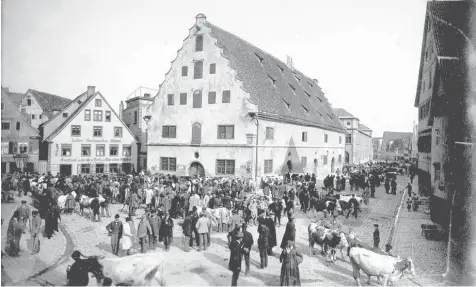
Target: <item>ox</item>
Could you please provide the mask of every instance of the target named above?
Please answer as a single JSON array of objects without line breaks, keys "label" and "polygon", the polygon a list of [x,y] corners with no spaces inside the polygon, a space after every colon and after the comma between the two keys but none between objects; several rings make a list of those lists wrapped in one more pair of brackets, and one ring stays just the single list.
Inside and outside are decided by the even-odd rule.
[{"label": "ox", "polygon": [[[331,249],[331,258],[330,258],[332,262],[337,261],[335,256],[336,252],[336,248],[341,248],[341,254],[344,259],[342,249],[344,246],[340,247],[341,243],[341,235],[336,231],[328,229],[322,226],[320,226],[315,223],[311,223],[308,228],[309,242],[309,255],[311,256],[314,252],[314,244],[319,244],[321,247],[321,254],[327,254],[327,249],[329,246]],[[329,253],[326,258],[329,259]]]},{"label": "ox", "polygon": [[314,209],[317,215],[319,212],[323,212],[324,213],[324,217],[327,218],[327,213],[334,214],[334,212],[336,208],[336,203],[332,202],[334,201],[318,200],[312,197],[311,201],[311,205],[310,208],[314,207]]},{"label": "ox", "polygon": [[100,209],[100,203],[104,201],[104,198],[100,197],[92,198],[87,197],[89,196],[82,195],[79,201],[81,217],[82,215],[83,217],[84,209],[87,208],[89,209],[88,215],[88,219],[89,217],[90,219],[92,214],[92,221],[94,221],[97,215],[98,221],[100,221],[99,211]]},{"label": "ox", "polygon": [[405,270],[409,270],[412,275],[415,276],[415,271],[413,262],[410,258],[404,259],[397,258],[387,255],[382,255],[366,249],[358,247],[352,247],[349,254],[351,263],[353,268],[353,276],[358,286],[361,286],[359,278],[361,269],[368,276],[377,276],[379,280],[383,278],[383,286],[387,286],[388,281],[392,283],[403,277]]}]

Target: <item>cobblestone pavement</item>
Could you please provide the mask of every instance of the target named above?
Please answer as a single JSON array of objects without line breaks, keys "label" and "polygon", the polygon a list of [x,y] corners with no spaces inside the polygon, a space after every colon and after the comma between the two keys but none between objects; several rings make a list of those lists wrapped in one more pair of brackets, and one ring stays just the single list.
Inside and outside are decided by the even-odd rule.
[{"label": "cobblestone pavement", "polygon": [[[41,248],[39,253],[34,255],[29,254],[31,249],[30,240],[30,234],[27,229],[25,234],[22,235],[20,242],[20,247],[21,251],[19,257],[10,257],[7,255],[2,253],[2,263],[6,277],[7,280],[3,279],[2,281],[9,285],[19,283],[33,275],[40,273],[57,262],[64,253],[66,246],[66,240],[64,235],[60,232],[55,233],[51,239],[49,239],[42,237],[40,239]],[[1,203],[2,208],[1,212],[4,223],[2,227],[2,252],[6,246],[8,225],[9,221],[17,207],[21,204],[21,200],[25,199],[28,203],[32,202],[30,197],[24,197],[20,198],[15,198],[15,203]],[[31,210],[36,210],[31,206],[30,206]]]},{"label": "cobblestone pavement", "polygon": [[[416,212],[410,212],[405,208],[403,208],[400,215],[399,222],[395,231],[396,235],[393,242],[395,253],[403,257],[410,257],[414,262],[417,276],[415,276],[414,282],[420,285],[428,286],[445,285],[441,275],[445,272],[446,264],[446,241],[438,241],[426,240],[421,233],[421,224],[432,224],[429,214],[423,213],[423,208]],[[402,280],[402,284],[411,284],[410,280]],[[418,186],[415,183],[412,190],[417,191]],[[406,201],[407,196],[404,197]]]},{"label": "cobblestone pavement", "polygon": [[[191,285],[203,286],[216,285],[228,285],[231,281],[231,273],[228,269],[229,252],[225,233],[218,233],[214,229],[211,247],[204,252],[199,252],[194,248],[188,253],[184,252],[182,246],[182,232],[177,220],[174,229],[174,240],[171,248],[167,255],[167,260],[163,272],[167,281],[167,285]],[[306,215],[301,213],[298,206],[296,212],[296,246],[305,256],[304,262],[300,266],[302,285],[307,286],[323,285],[330,286],[355,285],[348,257],[346,262],[339,260],[335,263],[329,263],[320,255],[309,256],[307,227],[312,220]],[[376,199],[371,199],[370,204],[362,207],[363,211],[361,216],[357,219],[349,217],[348,221],[342,218],[345,230],[351,227],[360,239],[371,245],[372,241],[373,223],[378,222],[381,227],[381,242],[385,242],[391,229],[395,210],[399,202],[400,196],[392,196],[385,194],[383,187],[378,187],[376,194]],[[75,248],[86,255],[104,255],[108,257],[112,257],[109,237],[105,227],[113,218],[102,218],[101,222],[95,223],[77,214],[62,216],[63,222],[68,228],[68,232],[73,235]],[[275,246],[276,256],[269,258],[269,267],[263,270],[259,269],[259,255],[256,244],[258,236],[256,226],[249,226],[248,230],[252,233],[255,241],[251,253],[251,268],[249,276],[241,275],[239,281],[239,285],[279,285],[279,277],[281,266],[279,262],[280,248]],[[72,263],[72,258],[67,260],[48,272],[28,282],[28,285],[64,285],[67,265]],[[283,218],[281,227],[277,227],[277,239],[279,247],[283,236],[287,219]],[[123,221],[127,215],[126,211],[121,212],[122,205],[112,205],[111,215],[119,213]],[[163,252],[163,244],[160,243],[155,251],[148,252]],[[138,215],[134,220],[137,226],[139,219]],[[377,285],[374,279],[371,285]],[[323,218],[319,213],[318,218]]]}]

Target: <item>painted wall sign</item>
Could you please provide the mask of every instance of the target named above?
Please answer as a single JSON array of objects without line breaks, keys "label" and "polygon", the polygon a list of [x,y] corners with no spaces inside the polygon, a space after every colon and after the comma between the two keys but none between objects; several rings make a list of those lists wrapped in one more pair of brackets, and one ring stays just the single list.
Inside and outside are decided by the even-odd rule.
[{"label": "painted wall sign", "polygon": [[115,158],[95,157],[97,158],[73,158],[63,157],[59,160],[62,162],[71,162],[90,163],[100,163],[119,162],[117,163],[124,162],[132,162],[132,158],[119,157]]},{"label": "painted wall sign", "polygon": [[87,139],[77,138],[73,138],[70,140],[74,143],[77,142],[81,143],[85,142],[86,143],[109,143],[107,142],[116,143],[120,143],[122,142],[121,139],[108,139],[110,140],[104,139]]}]

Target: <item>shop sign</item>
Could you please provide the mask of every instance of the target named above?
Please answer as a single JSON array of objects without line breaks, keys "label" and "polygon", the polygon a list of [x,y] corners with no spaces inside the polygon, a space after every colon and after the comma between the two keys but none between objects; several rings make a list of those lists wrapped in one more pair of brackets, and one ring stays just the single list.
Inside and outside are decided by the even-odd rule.
[{"label": "shop sign", "polygon": [[85,158],[79,158],[63,157],[59,160],[62,162],[69,162],[88,163],[100,163],[119,162],[132,162],[132,158],[121,157],[111,158],[105,157]]},{"label": "shop sign", "polygon": [[78,138],[73,138],[70,140],[74,143],[109,143],[107,142],[114,143],[120,143],[122,142],[121,139],[108,139],[110,140],[104,139],[100,139],[96,138],[90,139],[91,138],[86,139]]}]

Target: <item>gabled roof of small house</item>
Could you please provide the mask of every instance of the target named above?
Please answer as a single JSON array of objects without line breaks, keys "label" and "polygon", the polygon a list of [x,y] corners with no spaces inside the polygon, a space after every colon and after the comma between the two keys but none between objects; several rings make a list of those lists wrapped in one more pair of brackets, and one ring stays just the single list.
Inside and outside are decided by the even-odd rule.
[{"label": "gabled roof of small house", "polygon": [[48,121],[47,121],[43,123],[39,125],[41,126],[45,126],[49,123],[55,118],[61,115],[62,115],[63,111],[65,110],[71,105],[76,102],[82,97],[86,94],[87,94],[87,91],[78,96],[72,100],[66,105],[61,109],[59,111],[57,114],[54,114],[50,117],[49,117]]},{"label": "gabled roof of small house", "polygon": [[35,98],[45,114],[50,118],[54,116],[53,111],[57,110],[59,111],[61,110],[73,100],[55,95],[42,92],[31,89],[29,89],[27,93],[30,92]]},{"label": "gabled roof of small house", "polygon": [[[50,141],[54,138],[66,127],[67,127],[70,122],[87,106],[96,95],[99,95],[109,108],[122,124],[123,126],[130,134],[136,141],[139,141],[136,136],[132,133],[125,123],[120,118],[115,111],[109,104],[103,95],[98,91],[99,92],[96,92],[92,95],[88,97],[85,101],[81,103],[75,111],[73,111],[65,121],[45,139],[42,141]],[[80,96],[85,94],[83,92]]]},{"label": "gabled roof of small house", "polygon": [[383,140],[388,141],[393,141],[406,138],[411,138],[413,135],[413,133],[409,132],[398,132],[384,131],[383,136]]},{"label": "gabled roof of small house", "polygon": [[243,84],[242,88],[250,94],[252,103],[257,104],[259,113],[270,117],[303,125],[307,125],[341,132],[345,130],[317,83],[296,69],[291,68],[275,57],[240,38],[208,22],[203,24],[211,29],[211,34],[217,41],[217,46],[221,48],[223,56],[229,60],[229,66],[236,71],[236,76]]},{"label": "gabled roof of small house", "polygon": [[474,1],[428,1],[427,6],[421,52],[418,82],[416,96],[414,106],[418,108],[419,102],[420,91],[422,83],[422,76],[425,59],[426,40],[428,36],[428,28],[430,27],[435,43],[437,56],[442,57],[448,57],[464,59],[465,48],[475,49],[476,45],[476,38],[472,35],[475,24],[471,16],[476,13],[476,5]]},{"label": "gabled roof of small house", "polygon": [[18,107],[21,103],[22,99],[27,95],[20,93],[8,92],[9,97],[11,101],[14,105]]},{"label": "gabled roof of small house", "polygon": [[[39,133],[38,129],[31,125],[30,121],[26,118],[24,114],[22,113],[17,109],[16,108],[14,112],[17,114],[17,115],[19,119],[20,119],[25,123],[39,135]],[[10,95],[9,91],[2,87],[1,90],[2,96],[4,96],[3,99],[7,100],[5,101],[9,101],[13,104],[11,105],[15,105],[17,104],[13,101],[11,96]]]},{"label": "gabled roof of small house", "polygon": [[346,110],[342,108],[335,108],[334,111],[338,118],[352,118],[359,119],[356,117],[352,114]]},{"label": "gabled roof of small house", "polygon": [[372,131],[371,130],[370,128],[363,124],[360,124],[359,122],[359,129],[364,131],[368,130]]}]

